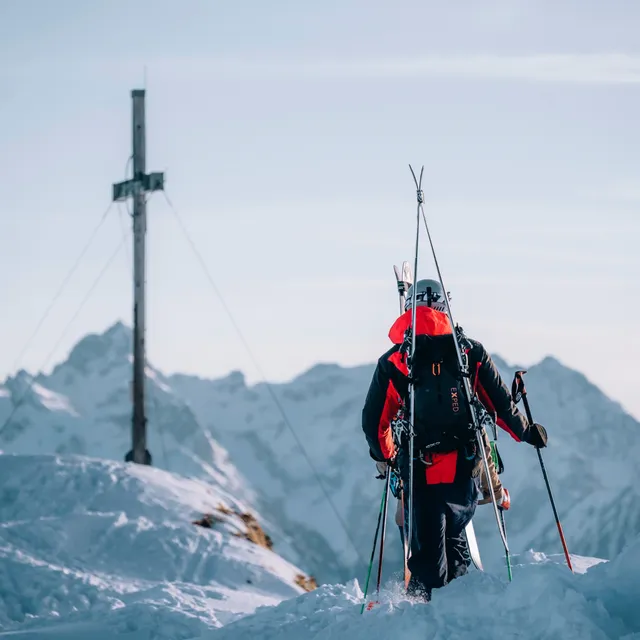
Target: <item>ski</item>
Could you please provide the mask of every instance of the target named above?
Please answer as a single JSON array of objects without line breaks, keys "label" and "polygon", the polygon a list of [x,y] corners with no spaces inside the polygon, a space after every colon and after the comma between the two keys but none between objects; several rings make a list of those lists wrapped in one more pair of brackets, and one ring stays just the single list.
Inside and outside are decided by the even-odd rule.
[{"label": "ski", "polygon": [[480,571],[484,571],[480,554],[479,548],[475,534],[475,532],[472,521],[470,521],[465,528],[465,535],[471,559],[475,567]]},{"label": "ski", "polygon": [[[401,316],[405,311],[406,294],[409,288],[413,283],[413,277],[410,264],[404,260],[401,271],[395,264],[394,269],[399,297],[400,311]],[[398,476],[399,484],[399,488],[402,517],[401,536],[403,548],[403,570],[405,589],[407,588],[410,580],[410,573],[408,566],[409,543],[405,526],[405,491]]]},{"label": "ski", "polygon": [[406,294],[409,288],[413,283],[413,277],[410,264],[404,260],[401,271],[395,264],[394,269],[400,301],[400,310],[401,316],[404,312],[404,307],[406,298]]},{"label": "ski", "polygon": [[[489,487],[494,513],[502,542],[506,553],[509,553],[508,543],[491,481],[488,460],[484,445],[482,429],[486,421],[492,419],[484,408],[477,400],[471,386],[468,366],[463,358],[463,351],[460,343],[465,338],[461,329],[455,324],[447,293],[443,297],[451,326],[459,369],[462,375],[464,390],[464,400],[467,406],[476,434],[476,441],[482,456],[482,460]],[[410,164],[409,166],[416,188],[418,226],[421,216],[424,223],[439,281],[443,291],[447,291],[443,279],[424,209],[424,194],[421,187],[424,168],[423,165],[419,180]],[[419,232],[416,236],[416,254],[414,272],[415,277],[417,272]],[[415,330],[412,337],[412,357],[415,351]],[[415,327],[415,316],[411,325]],[[415,300],[413,310],[415,315]]]}]

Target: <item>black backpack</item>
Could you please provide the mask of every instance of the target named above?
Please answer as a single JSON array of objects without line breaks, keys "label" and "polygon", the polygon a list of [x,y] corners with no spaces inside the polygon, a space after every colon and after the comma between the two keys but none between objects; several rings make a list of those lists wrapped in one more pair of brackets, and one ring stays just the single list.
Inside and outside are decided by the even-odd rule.
[{"label": "black backpack", "polygon": [[437,336],[418,335],[416,341],[416,349],[411,369],[414,383],[415,405],[415,417],[413,421],[417,448],[425,453],[442,453],[464,449],[467,444],[474,439],[472,420],[465,401],[465,393],[457,358],[453,335]]}]

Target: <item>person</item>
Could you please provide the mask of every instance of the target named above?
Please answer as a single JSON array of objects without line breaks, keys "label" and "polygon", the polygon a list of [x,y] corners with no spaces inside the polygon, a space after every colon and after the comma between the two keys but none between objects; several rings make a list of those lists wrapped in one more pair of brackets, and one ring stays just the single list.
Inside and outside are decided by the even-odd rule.
[{"label": "person", "polygon": [[[470,562],[464,529],[473,517],[481,495],[479,487],[483,461],[466,403],[451,323],[447,314],[443,290],[439,282],[425,278],[409,288],[403,314],[394,322],[388,334],[393,346],[378,359],[362,411],[362,426],[371,456],[382,476],[386,477],[390,466],[398,470],[405,490],[404,527],[408,536],[409,507],[413,503],[413,519],[408,566],[411,576],[407,589],[409,594],[429,602],[433,589],[440,588],[466,573]],[[527,419],[517,408],[492,359],[480,342],[465,338],[461,348],[475,395],[501,428],[508,432],[514,440],[538,447],[546,447],[548,434],[540,424],[528,424]],[[414,416],[412,420],[414,434],[413,487],[409,485],[409,444],[406,431],[394,438],[394,423],[399,416],[409,416],[409,363],[414,387]],[[410,333],[412,318],[413,286],[416,286],[416,348],[413,362],[409,362],[411,352]],[[502,489],[497,476],[492,474],[493,486]],[[483,500],[489,498],[487,485]],[[482,434],[486,449],[489,440]],[[499,490],[497,500],[505,494]]]}]

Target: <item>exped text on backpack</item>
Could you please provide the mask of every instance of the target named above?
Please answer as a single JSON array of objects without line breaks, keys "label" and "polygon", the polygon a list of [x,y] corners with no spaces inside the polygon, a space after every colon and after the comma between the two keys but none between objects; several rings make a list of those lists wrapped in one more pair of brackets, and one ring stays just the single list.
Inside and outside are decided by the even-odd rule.
[{"label": "exped text on backpack", "polygon": [[453,339],[451,335],[441,336],[418,335],[416,342],[416,349],[412,369],[415,399],[413,422],[418,447],[425,452],[440,453],[463,449],[474,437],[472,423],[464,397],[464,389],[459,368]]}]

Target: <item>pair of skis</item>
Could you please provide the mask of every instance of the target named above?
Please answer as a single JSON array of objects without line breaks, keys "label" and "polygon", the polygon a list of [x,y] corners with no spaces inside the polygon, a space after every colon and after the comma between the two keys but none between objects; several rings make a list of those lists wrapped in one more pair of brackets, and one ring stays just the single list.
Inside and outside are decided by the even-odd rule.
[{"label": "pair of skis", "polygon": [[[445,292],[443,299],[451,328],[458,365],[462,380],[464,390],[463,401],[470,416],[475,434],[478,449],[481,455],[495,517],[505,552],[510,552],[504,529],[501,522],[500,511],[493,488],[487,455],[484,444],[483,429],[485,419],[489,417],[485,409],[477,399],[471,387],[470,374],[465,352],[464,357],[460,341],[462,337],[458,333],[451,309],[448,296]],[[421,187],[424,169],[423,165],[419,180],[410,164],[409,166],[414,180],[416,189],[417,211],[415,263],[413,276],[417,279],[417,273],[420,227],[422,218],[439,280],[443,292],[447,291],[440,268],[423,205],[424,201],[424,194]],[[410,433],[410,459],[411,471],[413,464],[413,429]],[[414,286],[413,314],[412,327],[415,327],[416,290]],[[412,334],[411,358],[415,353],[415,329]],[[413,405],[413,389],[410,383],[410,404]],[[412,529],[410,520],[409,529]]]},{"label": "pair of skis", "polygon": [[[401,269],[394,264],[394,268],[400,304],[400,314],[402,315],[405,311],[406,294],[408,290],[414,282],[412,270],[410,264],[406,261],[404,261]],[[474,565],[478,570],[483,571],[483,567],[476,536],[472,521],[470,521],[465,528],[465,534],[471,559]],[[409,571],[407,565],[410,554],[410,546],[407,536],[404,518],[405,513],[404,506],[405,494],[404,487],[401,488],[402,516],[402,538],[404,550],[404,569],[405,587],[407,586],[410,578]]]}]

